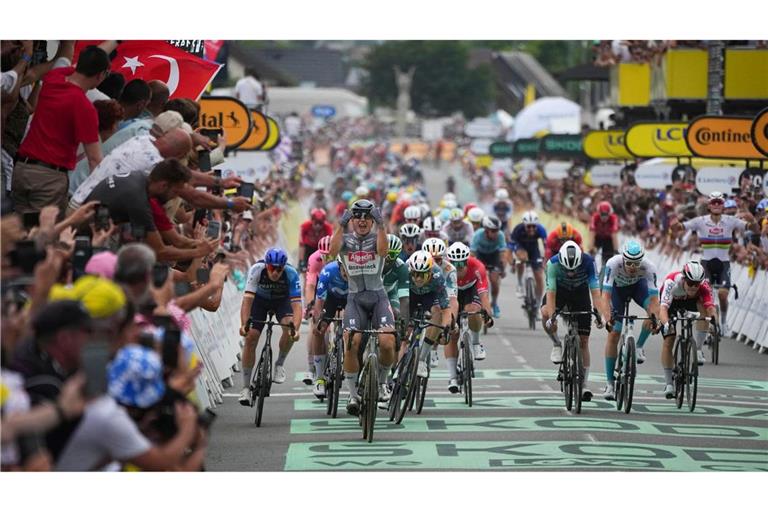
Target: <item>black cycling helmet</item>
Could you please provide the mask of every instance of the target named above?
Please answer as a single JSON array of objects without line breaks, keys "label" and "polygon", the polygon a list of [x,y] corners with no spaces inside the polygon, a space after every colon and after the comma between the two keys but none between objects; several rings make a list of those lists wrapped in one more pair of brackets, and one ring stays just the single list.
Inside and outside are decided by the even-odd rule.
[{"label": "black cycling helmet", "polygon": [[374,208],[374,204],[370,201],[366,199],[359,199],[353,203],[351,209],[353,216],[370,215]]}]

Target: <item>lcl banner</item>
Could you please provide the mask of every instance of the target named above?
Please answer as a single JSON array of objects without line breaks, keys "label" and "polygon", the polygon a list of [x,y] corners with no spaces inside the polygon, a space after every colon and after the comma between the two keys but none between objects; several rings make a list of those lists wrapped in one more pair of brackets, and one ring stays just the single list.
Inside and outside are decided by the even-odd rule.
[{"label": "lcl banner", "polygon": [[768,108],[766,108],[757,115],[752,124],[750,132],[752,137],[752,142],[756,149],[761,152],[764,156],[768,157]]},{"label": "lcl banner", "polygon": [[755,146],[752,141],[752,119],[739,117],[702,116],[695,119],[689,126],[685,140],[692,153],[697,156],[711,158],[760,159],[767,158]]},{"label": "lcl banner", "polygon": [[599,130],[597,131],[591,131],[584,136],[583,143],[583,149],[585,154],[590,158],[596,160],[629,160],[633,159],[633,155],[628,151],[625,145],[625,131],[621,130]]},{"label": "lcl banner", "polygon": [[666,157],[682,157],[693,156],[685,141],[688,126],[686,123],[672,122],[667,123],[641,122],[631,126],[626,133],[625,144],[628,151],[636,157],[643,158]]}]

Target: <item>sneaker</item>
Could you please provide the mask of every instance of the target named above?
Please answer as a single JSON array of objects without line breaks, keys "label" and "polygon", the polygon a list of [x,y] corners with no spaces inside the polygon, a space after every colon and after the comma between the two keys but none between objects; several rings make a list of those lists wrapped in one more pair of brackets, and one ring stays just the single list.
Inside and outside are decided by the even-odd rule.
[{"label": "sneaker", "polygon": [[731,334],[731,330],[727,322],[722,322],[720,328],[720,330],[722,334],[722,336],[727,336]]},{"label": "sneaker", "polygon": [[303,376],[302,381],[305,385],[312,385],[314,381],[314,376],[312,372],[306,371]]},{"label": "sneaker", "polygon": [[272,381],[278,384],[285,382],[286,378],[286,371],[282,365],[276,365],[274,368],[274,373]]},{"label": "sneaker", "polygon": [[603,393],[603,396],[606,400],[611,401],[615,401],[615,392],[614,383],[607,383]]},{"label": "sneaker", "polygon": [[486,359],[487,354],[484,345],[480,344],[476,344],[478,345],[473,345],[474,359],[480,361]]},{"label": "sneaker", "polygon": [[517,298],[523,298],[524,296],[523,289],[522,291],[522,287],[519,283],[516,287],[516,294]]},{"label": "sneaker", "polygon": [[459,387],[457,379],[453,378],[454,379],[450,379],[448,387],[449,392],[453,394],[455,394],[459,393]]},{"label": "sneaker", "polygon": [[251,392],[249,387],[244,387],[246,388],[243,388],[238,399],[239,403],[244,406],[250,406],[251,404]]},{"label": "sneaker", "polygon": [[315,397],[320,399],[325,398],[326,394],[326,383],[324,379],[317,379],[314,385],[313,392]]},{"label": "sneaker", "polygon": [[430,368],[434,368],[438,367],[439,363],[439,357],[438,352],[437,350],[433,350],[431,351],[430,362]]},{"label": "sneaker", "polygon": [[675,397],[675,393],[673,385],[669,384],[666,384],[664,390],[665,398],[668,399],[672,399]]},{"label": "sneaker", "polygon": [[428,369],[426,364],[424,361],[420,360],[418,363],[417,374],[418,377],[427,378],[429,375],[429,369]]},{"label": "sneaker", "polygon": [[554,345],[552,349],[550,356],[550,359],[553,364],[560,364],[562,361],[562,346],[558,345]]},{"label": "sneaker", "polygon": [[346,408],[348,414],[352,416],[359,416],[359,412],[360,406],[359,398],[355,396],[350,396],[347,403]]},{"label": "sneaker", "polygon": [[592,391],[587,388],[583,388],[582,393],[582,401],[585,402],[590,402],[593,396],[593,395]]},{"label": "sneaker", "polygon": [[700,366],[704,365],[706,358],[703,352],[703,350],[697,350],[697,354],[698,364]]},{"label": "sneaker", "polygon": [[379,394],[378,401],[381,402],[387,403],[390,399],[391,395],[391,392],[389,388],[386,384],[380,384],[379,389]]},{"label": "sneaker", "polygon": [[644,363],[646,359],[646,355],[644,349],[640,347],[637,347],[636,354],[636,361],[639,365],[640,364]]},{"label": "sneaker", "polygon": [[500,309],[498,305],[496,304],[495,304],[492,306],[493,310],[493,317],[497,319],[500,318]]}]

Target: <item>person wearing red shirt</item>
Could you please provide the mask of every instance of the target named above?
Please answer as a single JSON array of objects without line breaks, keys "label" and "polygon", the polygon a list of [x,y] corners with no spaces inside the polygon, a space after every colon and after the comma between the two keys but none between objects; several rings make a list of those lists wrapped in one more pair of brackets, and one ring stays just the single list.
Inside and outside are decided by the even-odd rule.
[{"label": "person wearing red shirt", "polygon": [[326,219],[326,212],[321,209],[314,209],[310,214],[310,220],[305,221],[300,227],[299,264],[299,269],[302,273],[306,271],[309,256],[317,250],[320,239],[326,236],[331,236],[333,233],[333,227]]},{"label": "person wearing red shirt", "polygon": [[45,206],[54,205],[59,207],[62,215],[66,211],[69,183],[68,173],[75,168],[77,148],[82,142],[91,172],[102,160],[98,129],[98,113],[86,96],[86,91],[97,87],[109,72],[110,63],[107,53],[99,47],[89,46],[81,52],[76,67],[57,68],[47,73],[43,78],[37,106],[28,132],[19,148],[12,178],[12,197],[16,212],[20,214],[39,211]]},{"label": "person wearing red shirt", "polygon": [[549,260],[553,256],[559,253],[561,246],[567,241],[572,240],[581,247],[583,242],[581,233],[573,227],[570,223],[562,222],[558,227],[551,231],[547,237],[545,245],[545,260]]},{"label": "person wearing red shirt", "polygon": [[394,233],[398,232],[399,226],[405,222],[405,218],[404,213],[406,208],[412,204],[409,198],[401,198],[395,205],[392,211],[390,219],[390,231]]},{"label": "person wearing red shirt", "polygon": [[602,201],[597,206],[597,210],[592,216],[589,227],[592,237],[592,255],[600,249],[603,263],[604,265],[616,252],[618,245],[618,238],[619,222],[618,217],[613,211],[611,204],[607,201]]}]

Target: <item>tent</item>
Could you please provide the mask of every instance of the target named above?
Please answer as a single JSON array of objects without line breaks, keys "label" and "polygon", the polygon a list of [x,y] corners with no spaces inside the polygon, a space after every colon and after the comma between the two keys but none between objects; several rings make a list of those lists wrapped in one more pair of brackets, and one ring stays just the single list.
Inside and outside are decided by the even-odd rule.
[{"label": "tent", "polygon": [[537,132],[558,133],[581,133],[581,107],[577,103],[562,97],[545,97],[537,100],[521,110],[516,117],[512,131],[512,139],[529,138],[534,136]]}]

